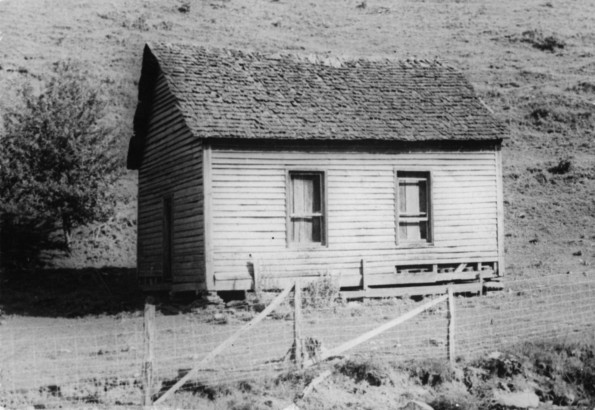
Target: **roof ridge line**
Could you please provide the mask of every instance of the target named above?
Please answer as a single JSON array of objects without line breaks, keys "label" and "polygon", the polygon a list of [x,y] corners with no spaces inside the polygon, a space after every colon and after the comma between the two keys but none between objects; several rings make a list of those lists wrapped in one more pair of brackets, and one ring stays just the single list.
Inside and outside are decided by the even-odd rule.
[{"label": "roof ridge line", "polygon": [[375,57],[371,56],[351,56],[344,54],[323,53],[312,52],[308,53],[288,52],[264,52],[256,50],[243,50],[224,47],[208,46],[190,43],[181,43],[158,41],[149,41],[145,43],[151,50],[155,50],[164,47],[171,49],[175,48],[182,49],[192,49],[201,50],[206,53],[231,57],[239,56],[246,58],[253,58],[258,60],[281,61],[287,59],[296,62],[337,68],[355,65],[378,64],[397,64],[403,67],[410,68],[432,68],[436,67],[458,71],[458,68],[441,60],[436,55],[433,59],[410,56],[401,58],[386,56]]}]

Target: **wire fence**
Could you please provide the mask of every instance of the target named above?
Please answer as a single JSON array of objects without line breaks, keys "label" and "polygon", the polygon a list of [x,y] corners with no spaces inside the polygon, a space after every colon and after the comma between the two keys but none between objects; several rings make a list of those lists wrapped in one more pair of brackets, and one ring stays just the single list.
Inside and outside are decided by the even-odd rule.
[{"label": "wire fence", "polygon": [[[10,409],[43,403],[46,408],[85,403],[110,406],[141,405],[144,350],[143,316],[136,314],[94,318],[86,320],[55,319],[49,326],[37,326],[20,319],[17,326],[9,318],[0,329],[0,405]],[[481,296],[459,295],[455,297],[454,336],[455,355],[471,359],[487,352],[504,349],[519,342],[557,339],[580,341],[595,336],[595,274],[558,275],[528,279],[507,279],[504,290]],[[153,379],[152,392],[158,397],[191,368],[250,321],[257,314],[248,303],[235,308],[222,308],[205,315],[204,309],[172,316],[158,315],[155,320]],[[202,367],[186,388],[198,388],[274,375],[294,368],[294,326],[292,300],[291,295],[277,310],[244,334],[231,346]],[[410,298],[388,299],[344,303],[322,308],[306,308],[302,309],[301,332],[306,358],[316,362],[329,350],[412,310],[432,298],[416,301]],[[355,347],[345,354],[364,354],[394,360],[424,359],[429,358],[444,359],[448,357],[449,308],[443,301],[411,319]]]}]

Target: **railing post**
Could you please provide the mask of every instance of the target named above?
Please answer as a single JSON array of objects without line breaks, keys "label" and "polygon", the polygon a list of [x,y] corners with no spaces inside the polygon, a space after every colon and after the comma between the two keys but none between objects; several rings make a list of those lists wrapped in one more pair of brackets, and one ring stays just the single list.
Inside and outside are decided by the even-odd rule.
[{"label": "railing post", "polygon": [[448,317],[449,321],[448,326],[448,357],[451,364],[454,364],[455,360],[455,303],[452,289],[450,286],[448,289]]},{"label": "railing post", "polygon": [[142,370],[142,378],[143,394],[142,403],[143,407],[148,407],[152,406],[152,392],[151,392],[153,381],[154,340],[155,326],[155,307],[152,297],[148,297],[145,304],[144,313],[144,358]]},{"label": "railing post", "polygon": [[361,271],[362,281],[361,279],[362,288],[364,291],[368,290],[368,284],[366,276],[367,271],[366,273],[367,268],[365,259],[361,259]]},{"label": "railing post", "polygon": [[303,368],[303,353],[302,330],[302,290],[300,278],[295,281],[294,292],[294,350],[295,364],[299,369]]},{"label": "railing post", "polygon": [[254,258],[252,262],[253,272],[253,290],[258,293],[261,289],[261,278],[260,265],[258,259]]}]

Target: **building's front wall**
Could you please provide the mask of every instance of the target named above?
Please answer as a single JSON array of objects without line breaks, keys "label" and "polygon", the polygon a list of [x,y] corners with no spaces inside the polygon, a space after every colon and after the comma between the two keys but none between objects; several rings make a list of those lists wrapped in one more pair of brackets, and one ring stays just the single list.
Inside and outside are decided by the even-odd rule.
[{"label": "building's front wall", "polygon": [[[302,276],[311,277],[327,273],[338,275],[342,286],[359,286],[361,282],[361,264],[364,259],[368,285],[399,284],[399,277],[395,271],[395,265],[485,263],[498,262],[501,255],[501,224],[498,216],[501,211],[499,146],[493,142],[472,146],[461,144],[452,146],[389,144],[325,144],[288,143],[264,144],[255,142],[233,143],[220,141],[211,143],[209,158],[208,216],[208,275],[211,279],[211,289],[250,289],[253,285],[253,273],[255,265],[260,287],[282,285],[285,279]],[[325,178],[326,244],[301,249],[287,242],[288,226],[288,175],[290,171],[323,171]],[[422,171],[431,174],[431,243],[420,246],[399,244],[396,223],[396,171]]]},{"label": "building's front wall", "polygon": [[[144,143],[143,161],[139,169],[138,179],[138,271],[140,284],[147,288],[163,288],[168,289],[175,285],[192,283],[192,286],[204,287],[203,196],[202,169],[202,142],[192,135],[177,107],[175,98],[169,90],[165,77],[160,74],[155,86],[152,109],[148,131]],[[170,209],[171,227],[169,235],[164,232],[167,226],[165,213]],[[171,253],[169,275],[165,272],[168,259],[163,257],[168,248]],[[166,246],[167,237],[170,237],[170,244]]]}]

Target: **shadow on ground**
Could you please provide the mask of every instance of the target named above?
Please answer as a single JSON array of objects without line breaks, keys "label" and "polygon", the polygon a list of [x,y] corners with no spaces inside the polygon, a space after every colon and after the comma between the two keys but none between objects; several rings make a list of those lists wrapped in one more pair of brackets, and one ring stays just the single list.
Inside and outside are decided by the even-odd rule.
[{"label": "shadow on ground", "polygon": [[110,314],[141,309],[144,301],[144,297],[136,282],[136,269],[122,268],[106,267],[106,268],[58,269],[43,269],[27,270],[13,273],[1,282],[0,307],[6,314],[45,317],[77,317],[89,315]]}]

